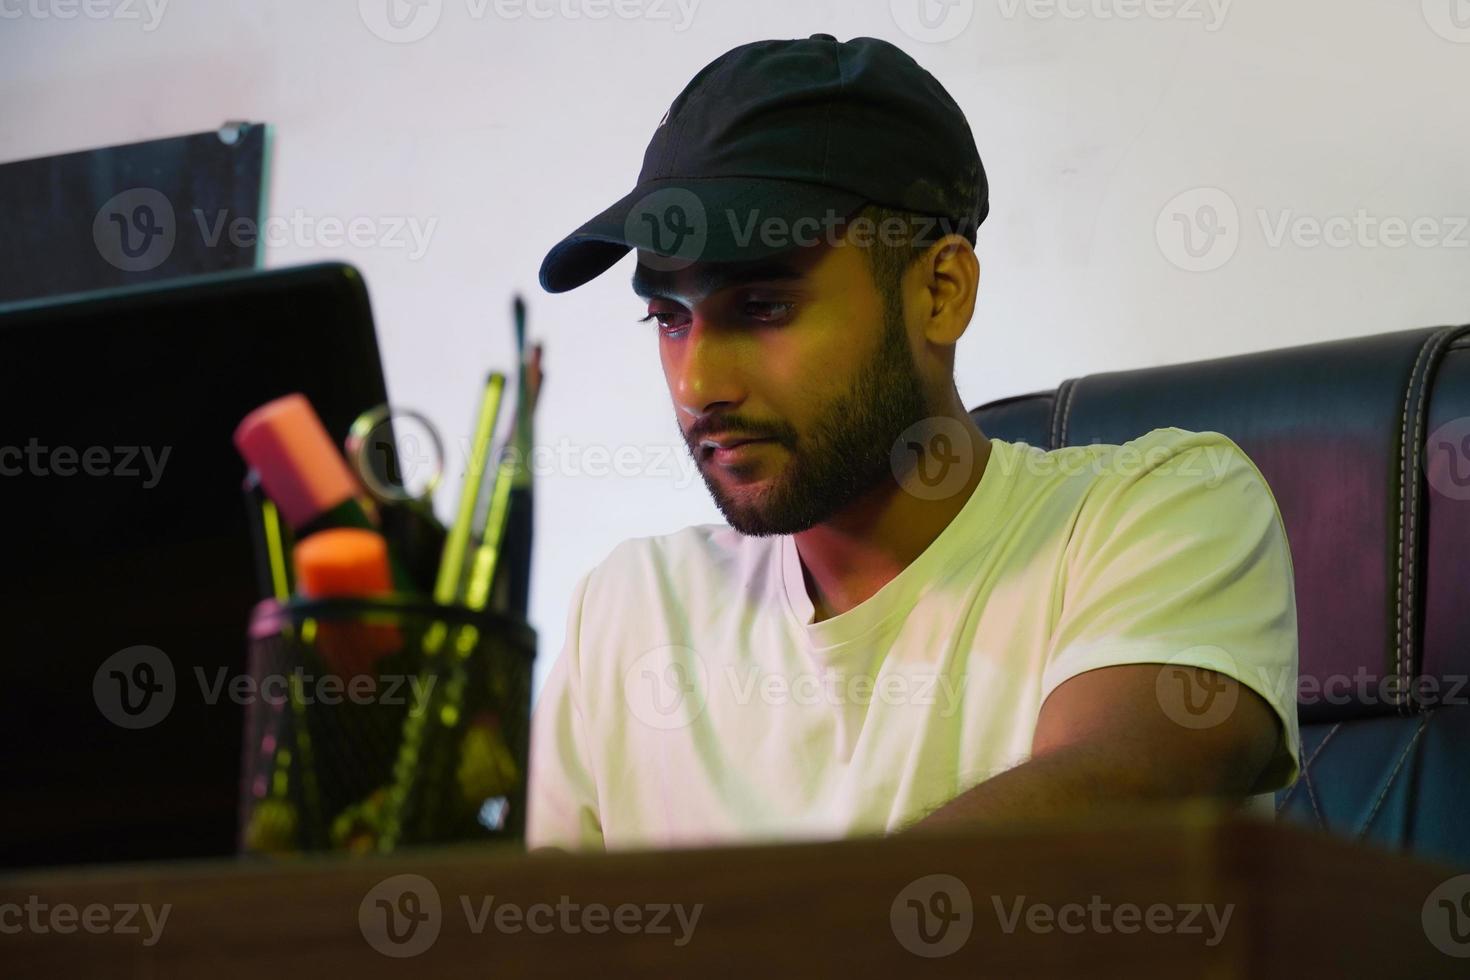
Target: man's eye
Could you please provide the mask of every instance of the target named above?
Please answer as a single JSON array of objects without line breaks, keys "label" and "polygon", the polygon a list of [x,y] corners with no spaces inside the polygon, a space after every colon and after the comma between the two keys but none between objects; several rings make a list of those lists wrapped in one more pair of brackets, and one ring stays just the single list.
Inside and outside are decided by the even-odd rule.
[{"label": "man's eye", "polygon": [[[778,322],[790,315],[795,303],[776,301],[748,301],[743,304],[744,314],[756,322],[768,324]],[[652,311],[636,321],[640,323],[656,321],[662,334],[666,336],[676,336],[689,326],[689,313],[673,311]]]},{"label": "man's eye", "polygon": [[746,313],[758,320],[767,322],[780,319],[788,315],[794,307],[794,303],[774,301],[750,301],[745,304]]},{"label": "man's eye", "polygon": [[669,322],[669,318],[687,317],[687,315],[674,312],[662,311],[654,311],[638,319],[638,323],[645,323],[656,320],[661,332],[665,334],[675,333],[679,324]]}]

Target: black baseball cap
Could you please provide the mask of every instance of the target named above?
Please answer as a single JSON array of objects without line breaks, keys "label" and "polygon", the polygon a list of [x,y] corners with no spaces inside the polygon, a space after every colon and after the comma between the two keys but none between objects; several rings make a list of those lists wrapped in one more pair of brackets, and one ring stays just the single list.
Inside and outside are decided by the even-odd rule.
[{"label": "black baseball cap", "polygon": [[763,258],[803,243],[870,203],[940,220],[914,228],[914,234],[930,241],[954,232],[974,243],[977,229],[988,213],[988,183],[967,119],[940,83],[900,48],[882,39],[861,36],[843,43],[827,33],[803,39],[764,40],[735,47],[704,67],[675,99],[651,138],[635,188],[556,244],[544,258],[538,277],[544,290],[554,293],[568,291],[600,275],[635,247],[651,253],[650,260],[671,269],[697,261],[736,261]]}]

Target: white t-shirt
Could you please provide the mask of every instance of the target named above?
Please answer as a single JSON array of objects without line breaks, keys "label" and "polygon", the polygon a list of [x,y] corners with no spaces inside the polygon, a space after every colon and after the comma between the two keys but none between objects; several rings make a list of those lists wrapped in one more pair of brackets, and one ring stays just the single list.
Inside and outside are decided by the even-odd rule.
[{"label": "white t-shirt", "polygon": [[[1094,444],[1051,451],[995,438],[983,477],[958,515],[918,558],[865,602],[817,624],[792,537],[745,537],[721,524],[625,541],[579,580],[571,599],[565,645],[532,714],[527,845],[581,848],[670,847],[853,836],[898,830],[974,785],[1028,759],[1040,707],[1053,688],[1079,673],[1108,665],[1172,662],[1222,671],[1267,698],[1285,731],[1258,794],[1290,784],[1298,773],[1296,609],[1289,547],[1275,499],[1253,462],[1224,434],[1159,428],[1120,446]],[[1158,688],[1161,707],[1183,726],[1214,724],[1232,708],[1205,691],[1184,691],[1184,672],[1164,671]],[[1269,813],[1269,794],[1252,801]]]}]

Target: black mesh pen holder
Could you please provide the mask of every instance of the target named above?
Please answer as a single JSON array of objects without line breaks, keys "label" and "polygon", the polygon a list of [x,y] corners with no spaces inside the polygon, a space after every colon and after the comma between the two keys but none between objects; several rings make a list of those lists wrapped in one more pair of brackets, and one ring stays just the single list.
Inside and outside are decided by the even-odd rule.
[{"label": "black mesh pen holder", "polygon": [[391,596],[382,598],[264,601],[255,608],[249,626],[250,697],[246,708],[241,785],[240,850],[249,854],[286,854],[313,851],[384,853],[411,846],[473,840],[523,840],[524,834],[531,674],[536,642],[534,630],[519,617]]}]

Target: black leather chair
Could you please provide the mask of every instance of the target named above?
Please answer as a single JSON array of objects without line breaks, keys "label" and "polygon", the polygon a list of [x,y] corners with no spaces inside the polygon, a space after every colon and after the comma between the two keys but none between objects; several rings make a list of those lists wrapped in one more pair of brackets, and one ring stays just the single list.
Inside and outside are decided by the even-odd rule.
[{"label": "black leather chair", "polygon": [[1461,865],[1470,865],[1470,481],[1470,329],[1469,325],[1395,332],[1162,367],[1095,374],[1066,380],[1056,388],[992,401],[970,412],[986,435],[1052,449],[1079,444],[1119,444],[1162,426],[1218,431],[1234,440],[1261,469],[1281,509],[1292,551],[1298,609],[1303,776],[1276,796],[1280,817]]}]

